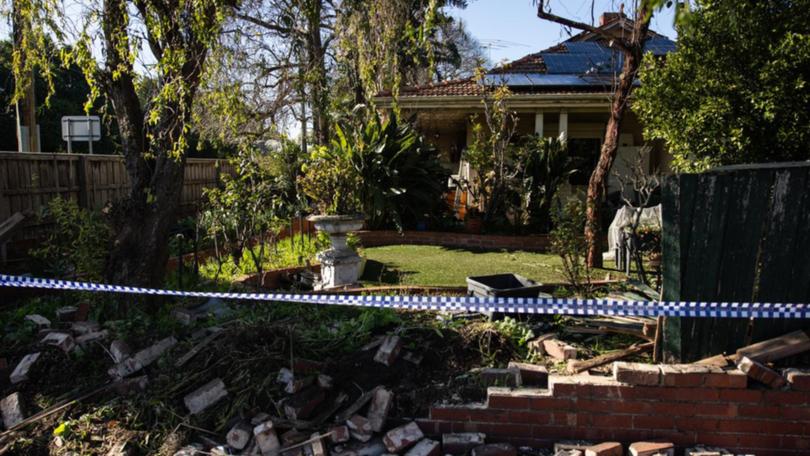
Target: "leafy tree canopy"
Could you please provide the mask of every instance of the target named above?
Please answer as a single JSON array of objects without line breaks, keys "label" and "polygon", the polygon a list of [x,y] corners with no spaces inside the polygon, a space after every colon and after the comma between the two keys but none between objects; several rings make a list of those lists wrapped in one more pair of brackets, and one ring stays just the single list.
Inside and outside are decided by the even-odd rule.
[{"label": "leafy tree canopy", "polygon": [[698,171],[717,165],[774,161],[803,160],[810,158],[810,42],[810,1],[766,0],[757,1],[705,0],[684,21],[680,21],[678,51],[667,56],[666,62],[655,61],[648,56],[641,77],[642,85],[636,93],[637,99],[633,106],[645,125],[646,134],[651,138],[664,140],[674,157],[673,168],[685,171]]}]

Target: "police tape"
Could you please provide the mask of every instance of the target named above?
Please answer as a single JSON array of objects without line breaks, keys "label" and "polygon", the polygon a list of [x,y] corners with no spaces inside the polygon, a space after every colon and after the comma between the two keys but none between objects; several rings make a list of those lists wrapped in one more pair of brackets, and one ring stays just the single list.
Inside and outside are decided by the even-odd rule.
[{"label": "police tape", "polygon": [[291,293],[245,293],[169,290],[19,276],[0,274],[0,287],[29,288],[92,292],[196,298],[216,298],[234,300],[263,301],[323,305],[333,305],[414,310],[490,312],[525,314],[596,315],[615,316],[749,318],[800,319],[810,318],[810,305],[781,303],[636,301],[609,299],[594,299],[526,297],[419,296],[393,295],[359,295]]}]

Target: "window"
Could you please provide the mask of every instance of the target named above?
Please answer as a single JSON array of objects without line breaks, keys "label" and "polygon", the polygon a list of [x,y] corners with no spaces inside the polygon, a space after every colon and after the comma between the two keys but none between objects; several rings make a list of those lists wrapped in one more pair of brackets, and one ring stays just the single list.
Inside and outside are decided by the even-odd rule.
[{"label": "window", "polygon": [[577,171],[570,176],[569,181],[570,185],[587,185],[590,178],[591,174],[597,163],[602,143],[601,139],[597,138],[570,138],[568,141],[569,156],[574,160]]}]

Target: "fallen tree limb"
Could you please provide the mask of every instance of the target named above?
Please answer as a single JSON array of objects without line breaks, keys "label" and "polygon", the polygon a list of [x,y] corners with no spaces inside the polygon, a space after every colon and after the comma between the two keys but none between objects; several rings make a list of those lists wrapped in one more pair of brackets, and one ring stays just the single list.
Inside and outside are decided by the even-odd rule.
[{"label": "fallen tree limb", "polygon": [[572,374],[582,372],[597,367],[641,353],[652,350],[654,346],[653,341],[639,345],[633,346],[629,348],[604,354],[587,360],[568,360],[567,371]]}]

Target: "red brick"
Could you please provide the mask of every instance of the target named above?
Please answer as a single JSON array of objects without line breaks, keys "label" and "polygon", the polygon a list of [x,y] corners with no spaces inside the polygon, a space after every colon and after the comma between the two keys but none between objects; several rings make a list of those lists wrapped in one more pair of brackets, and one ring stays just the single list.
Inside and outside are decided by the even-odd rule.
[{"label": "red brick", "polygon": [[474,422],[495,423],[500,423],[509,422],[509,412],[505,410],[491,409],[483,409],[471,410],[468,412],[469,420]]},{"label": "red brick", "polygon": [[489,407],[503,409],[529,409],[529,397],[516,392],[515,394],[505,393],[492,393],[491,390],[488,394],[487,403]]},{"label": "red brick", "polygon": [[780,410],[780,414],[782,418],[792,420],[801,420],[810,421],[810,408],[806,407],[789,407],[783,406]]},{"label": "red brick", "polygon": [[730,448],[738,448],[738,434],[721,434],[714,432],[698,432],[696,438],[697,441],[704,445],[707,445]]},{"label": "red brick", "polygon": [[614,428],[615,427],[632,427],[633,417],[629,415],[625,416],[619,416],[607,414],[605,415],[591,415],[591,426],[598,427]]},{"label": "red brick", "polygon": [[527,424],[508,424],[482,423],[484,424],[479,424],[477,432],[482,432],[488,436],[486,437],[495,436],[504,436],[527,437],[532,437],[532,427]]},{"label": "red brick", "polygon": [[782,436],[781,447],[785,449],[802,450],[806,450],[810,449],[810,437],[805,436],[801,437]]},{"label": "red brick", "polygon": [[634,363],[618,361],[613,363],[613,376],[617,381],[634,385],[659,385],[661,381],[661,370],[660,366],[641,363]]},{"label": "red brick", "polygon": [[675,425],[675,420],[672,416],[652,415],[637,415],[633,417],[633,428],[640,429],[673,429]]},{"label": "red brick", "polygon": [[681,418],[676,418],[675,423],[675,428],[682,431],[694,431],[707,432],[717,430],[719,420],[711,418],[691,417],[683,417]]},{"label": "red brick", "polygon": [[530,398],[530,408],[533,409],[568,410],[573,409],[575,405],[571,399],[563,398],[543,397]]},{"label": "red brick", "polygon": [[744,389],[721,389],[719,392],[719,399],[723,401],[728,401],[752,403],[759,403],[763,398],[763,392],[759,390]]},{"label": "red brick", "polygon": [[781,417],[781,409],[777,406],[751,405],[738,405],[738,415],[742,417],[758,418],[765,417]]},{"label": "red brick", "polygon": [[552,412],[552,421],[555,425],[559,425],[573,427],[591,426],[591,416],[586,414],[569,412]]},{"label": "red brick", "polygon": [[563,426],[532,426],[532,434],[533,438],[547,438],[555,440],[555,441],[561,439],[571,428]]},{"label": "red brick", "polygon": [[783,387],[787,382],[779,373],[761,363],[747,357],[742,357],[737,363],[738,368],[749,377],[770,387],[776,389]]},{"label": "red brick", "polygon": [[810,393],[806,392],[792,391],[766,391],[765,393],[764,402],[774,404],[782,404],[794,406],[799,405],[810,404]]},{"label": "red brick", "polygon": [[649,456],[660,453],[667,454],[674,454],[674,444],[666,442],[634,442],[629,447],[629,453],[633,456]]},{"label": "red brick", "polygon": [[747,376],[738,370],[731,370],[723,374],[709,374],[705,377],[704,386],[718,388],[732,388],[743,389],[747,388]]},{"label": "red brick", "polygon": [[430,419],[435,420],[462,421],[469,421],[471,409],[464,407],[432,407],[430,410]]},{"label": "red brick", "polygon": [[781,437],[779,436],[758,435],[744,434],[740,434],[738,437],[738,445],[754,448],[761,448],[765,449],[774,448],[780,448],[781,444]]},{"label": "red brick", "polygon": [[789,368],[782,372],[790,386],[791,389],[799,391],[810,391],[810,370],[806,369]]},{"label": "red brick", "polygon": [[690,446],[697,443],[696,434],[695,432],[676,431],[663,429],[653,430],[653,435],[656,440],[671,442],[679,446]]},{"label": "red brick", "polygon": [[604,442],[599,444],[590,446],[585,449],[585,456],[623,456],[623,448],[621,444],[617,442]]},{"label": "red brick", "polygon": [[549,424],[552,420],[552,416],[550,413],[541,411],[509,411],[509,422],[516,423],[524,423],[536,425],[541,424]]}]

